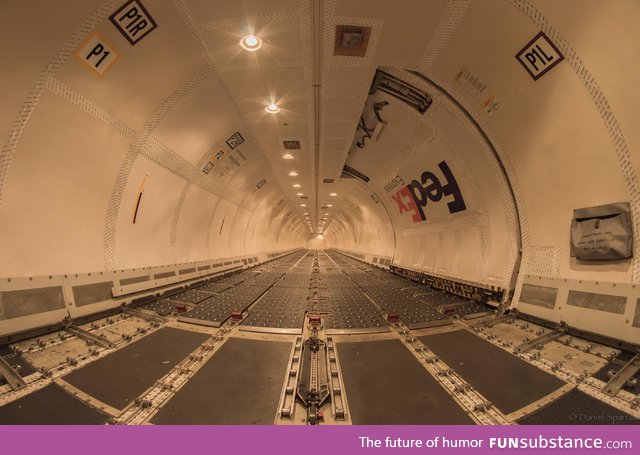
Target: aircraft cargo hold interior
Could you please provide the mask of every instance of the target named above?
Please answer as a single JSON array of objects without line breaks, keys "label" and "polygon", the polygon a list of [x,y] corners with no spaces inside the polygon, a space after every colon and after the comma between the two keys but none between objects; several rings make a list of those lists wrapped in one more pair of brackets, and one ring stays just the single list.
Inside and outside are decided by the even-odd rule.
[{"label": "aircraft cargo hold interior", "polygon": [[639,49],[640,3],[634,0],[240,0],[235,2],[203,0],[0,0],[2,74],[0,125],[0,425],[638,425],[640,418],[640,131],[634,124],[640,116],[640,66],[632,58]]}]

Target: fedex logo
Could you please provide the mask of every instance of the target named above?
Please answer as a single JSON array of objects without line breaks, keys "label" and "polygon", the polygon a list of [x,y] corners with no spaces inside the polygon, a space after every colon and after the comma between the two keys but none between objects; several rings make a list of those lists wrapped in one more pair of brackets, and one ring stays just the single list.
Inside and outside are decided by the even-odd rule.
[{"label": "fedex logo", "polygon": [[441,180],[433,173],[429,171],[425,171],[421,174],[420,181],[414,179],[408,185],[392,195],[392,199],[397,203],[400,215],[406,212],[412,212],[412,219],[414,223],[427,220],[424,210],[429,201],[438,202],[445,196],[454,196],[447,204],[449,213],[454,213],[466,210],[466,206],[459,187],[455,178],[446,162],[442,161],[438,165],[441,172],[444,177],[444,186]]}]

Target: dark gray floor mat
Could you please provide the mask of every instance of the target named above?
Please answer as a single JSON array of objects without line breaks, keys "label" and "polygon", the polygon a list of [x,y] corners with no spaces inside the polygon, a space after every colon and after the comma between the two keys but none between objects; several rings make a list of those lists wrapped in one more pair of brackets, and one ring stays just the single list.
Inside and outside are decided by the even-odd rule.
[{"label": "dark gray floor mat", "polygon": [[442,359],[447,365],[458,373],[477,390],[496,406],[503,414],[509,414],[540,399],[565,385],[562,381],[466,330],[457,331],[420,337],[420,341]]},{"label": "dark gray floor mat", "polygon": [[63,378],[68,383],[106,404],[118,409],[122,409],[167,373],[201,344],[208,339],[210,335],[171,328],[163,328],[146,337],[71,373]]},{"label": "dark gray floor mat", "polygon": [[424,368],[420,363],[403,345],[398,339],[366,342],[337,342],[337,350],[344,380],[346,393],[353,424],[383,424],[387,425],[400,424],[474,424],[472,420],[467,414]]},{"label": "dark gray floor mat", "polygon": [[264,341],[235,338],[230,338],[220,349],[152,419],[151,424],[273,424],[278,407],[292,345],[288,342]]}]

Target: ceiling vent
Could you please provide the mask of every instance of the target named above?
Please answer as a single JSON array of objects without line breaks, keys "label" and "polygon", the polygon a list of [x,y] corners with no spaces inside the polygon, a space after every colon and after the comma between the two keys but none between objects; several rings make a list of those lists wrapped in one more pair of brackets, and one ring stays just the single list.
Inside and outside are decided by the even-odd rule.
[{"label": "ceiling vent", "polygon": [[301,146],[300,145],[300,141],[294,140],[289,140],[287,141],[283,141],[283,145],[285,150],[300,150]]},{"label": "ceiling vent", "polygon": [[360,57],[364,57],[366,54],[371,28],[367,27],[347,25],[337,25],[335,37],[334,55]]},{"label": "ceiling vent", "polygon": [[335,183],[335,179],[329,178],[325,178],[324,180],[323,178],[323,183],[328,183],[326,184]]}]

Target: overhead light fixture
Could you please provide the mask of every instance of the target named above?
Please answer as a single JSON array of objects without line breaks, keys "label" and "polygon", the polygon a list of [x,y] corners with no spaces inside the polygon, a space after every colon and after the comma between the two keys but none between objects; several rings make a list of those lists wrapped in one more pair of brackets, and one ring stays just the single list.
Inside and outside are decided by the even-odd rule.
[{"label": "overhead light fixture", "polygon": [[301,185],[297,183],[295,184],[293,184],[294,189],[295,188],[297,188],[301,187]]},{"label": "overhead light fixture", "polygon": [[240,42],[240,46],[247,51],[252,52],[256,51],[260,49],[262,45],[262,40],[254,35],[247,35],[242,38]]},{"label": "overhead light fixture", "polygon": [[294,158],[292,154],[288,153],[285,153],[283,156],[283,158],[289,160]]},{"label": "overhead light fixture", "polygon": [[309,215],[309,213],[307,212],[305,212],[304,215]]},{"label": "overhead light fixture", "polygon": [[265,107],[265,111],[269,113],[274,114],[278,113],[280,110],[280,108],[274,103],[271,104]]},{"label": "overhead light fixture", "polygon": [[335,193],[330,193],[330,196],[334,197],[337,196],[337,193],[333,192]]},{"label": "overhead light fixture", "polygon": [[328,204],[327,207],[332,207],[332,205],[330,204]]},{"label": "overhead light fixture", "polygon": [[296,176],[298,176],[298,173],[296,171],[292,171],[287,175],[295,177]]},{"label": "overhead light fixture", "polygon": [[306,204],[300,204],[301,207],[306,207]]},{"label": "overhead light fixture", "polygon": [[303,193],[300,193],[300,192],[295,195],[299,196],[303,196]]}]

